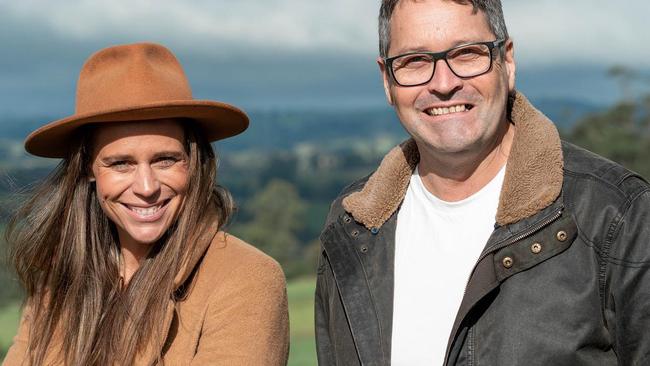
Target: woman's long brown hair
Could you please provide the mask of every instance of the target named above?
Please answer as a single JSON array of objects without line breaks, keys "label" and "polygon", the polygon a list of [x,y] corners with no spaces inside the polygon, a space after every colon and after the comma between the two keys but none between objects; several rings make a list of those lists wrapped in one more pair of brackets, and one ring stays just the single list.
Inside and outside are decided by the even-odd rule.
[{"label": "woman's long brown hair", "polygon": [[[233,202],[228,192],[216,185],[216,158],[211,146],[197,131],[189,120],[181,120],[185,130],[185,143],[189,158],[189,186],[183,205],[175,222],[142,263],[128,284],[124,286],[120,277],[120,250],[115,227],[103,212],[98,202],[94,185],[88,178],[91,156],[92,127],[84,130],[68,156],[33,192],[9,223],[6,234],[11,249],[10,256],[27,295],[25,312],[31,314],[28,350],[29,364],[42,365],[47,354],[55,353],[53,348],[59,348],[58,357],[67,365],[131,365],[138,353],[149,347],[163,351],[163,321],[170,299],[174,301],[174,278],[194,253],[199,236],[207,230],[215,229],[226,223],[233,210]],[[54,339],[63,340],[61,345],[52,344]],[[207,212],[216,212],[216,217]]]}]

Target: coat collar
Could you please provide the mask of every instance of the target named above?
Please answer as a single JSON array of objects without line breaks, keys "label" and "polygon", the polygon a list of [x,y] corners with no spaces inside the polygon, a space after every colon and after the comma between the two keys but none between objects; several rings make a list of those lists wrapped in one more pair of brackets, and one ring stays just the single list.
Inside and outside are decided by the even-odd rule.
[{"label": "coat collar", "polygon": [[[519,221],[536,213],[553,203],[560,194],[563,177],[563,158],[559,133],[551,121],[539,111],[521,94],[516,92],[511,112],[511,121],[516,127],[514,138],[507,164],[503,185],[500,196],[496,219],[497,224],[504,225]],[[370,177],[361,191],[355,192],[343,199],[343,207],[360,223],[368,228],[381,227],[398,208],[404,198],[412,174],[419,160],[419,151],[413,139],[409,139],[393,149],[385,156],[378,169]]]},{"label": "coat collar", "polygon": [[206,214],[212,218],[210,219],[203,220],[202,227],[197,227],[195,233],[200,233],[192,239],[195,243],[191,254],[187,261],[183,264],[174,279],[174,290],[178,290],[181,286],[185,285],[188,280],[212,243],[215,241],[218,230],[218,223],[216,211],[213,207]]},{"label": "coat collar", "polygon": [[[195,240],[192,252],[189,258],[181,267],[174,279],[174,291],[181,290],[186,293],[190,290],[183,286],[191,286],[191,279],[193,274],[208,250],[212,246],[217,247],[221,247],[225,246],[225,235],[223,232],[219,235],[216,211],[212,208],[207,214],[212,218],[203,221],[200,227],[196,228],[195,233],[200,233],[196,236],[194,236],[189,240]],[[166,306],[165,316],[161,319],[158,336],[154,336],[145,346],[143,350],[137,354],[134,363],[137,366],[144,366],[153,365],[161,354],[161,350],[165,351],[176,308],[176,300],[170,296]]]}]

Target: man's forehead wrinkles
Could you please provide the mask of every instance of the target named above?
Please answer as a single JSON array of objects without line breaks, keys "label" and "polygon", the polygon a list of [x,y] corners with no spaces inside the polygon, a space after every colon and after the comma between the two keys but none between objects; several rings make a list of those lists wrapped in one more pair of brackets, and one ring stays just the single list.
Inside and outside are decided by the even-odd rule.
[{"label": "man's forehead wrinkles", "polygon": [[393,13],[390,26],[391,30],[390,34],[388,56],[392,56],[412,52],[441,52],[466,43],[493,41],[495,38],[484,15],[474,13],[472,6],[461,5],[454,1],[426,0],[422,1],[404,0],[399,2],[399,8]]}]

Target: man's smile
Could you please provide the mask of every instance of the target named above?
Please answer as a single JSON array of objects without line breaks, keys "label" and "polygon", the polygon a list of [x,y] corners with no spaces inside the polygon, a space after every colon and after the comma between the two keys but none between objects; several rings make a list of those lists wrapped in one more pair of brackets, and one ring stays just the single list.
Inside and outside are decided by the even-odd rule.
[{"label": "man's smile", "polygon": [[468,104],[456,104],[458,105],[453,105],[441,107],[431,107],[424,110],[424,114],[425,113],[431,116],[437,116],[468,111],[472,109],[474,105]]}]

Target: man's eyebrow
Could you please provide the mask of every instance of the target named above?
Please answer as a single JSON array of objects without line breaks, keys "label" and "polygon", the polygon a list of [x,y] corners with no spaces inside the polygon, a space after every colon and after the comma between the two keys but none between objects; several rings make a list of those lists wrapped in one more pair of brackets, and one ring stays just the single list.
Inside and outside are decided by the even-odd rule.
[{"label": "man's eyebrow", "polygon": [[442,52],[462,45],[479,42],[484,42],[471,39],[461,39],[452,43],[448,48],[437,50],[432,50],[428,47],[420,46],[413,48],[407,48],[401,49],[394,55],[389,57],[395,56],[408,53],[429,52]]},{"label": "man's eyebrow", "polygon": [[432,51],[428,48],[424,47],[419,47],[415,48],[407,48],[399,50],[400,51],[396,53],[395,56],[408,53],[426,52],[430,52]]}]

